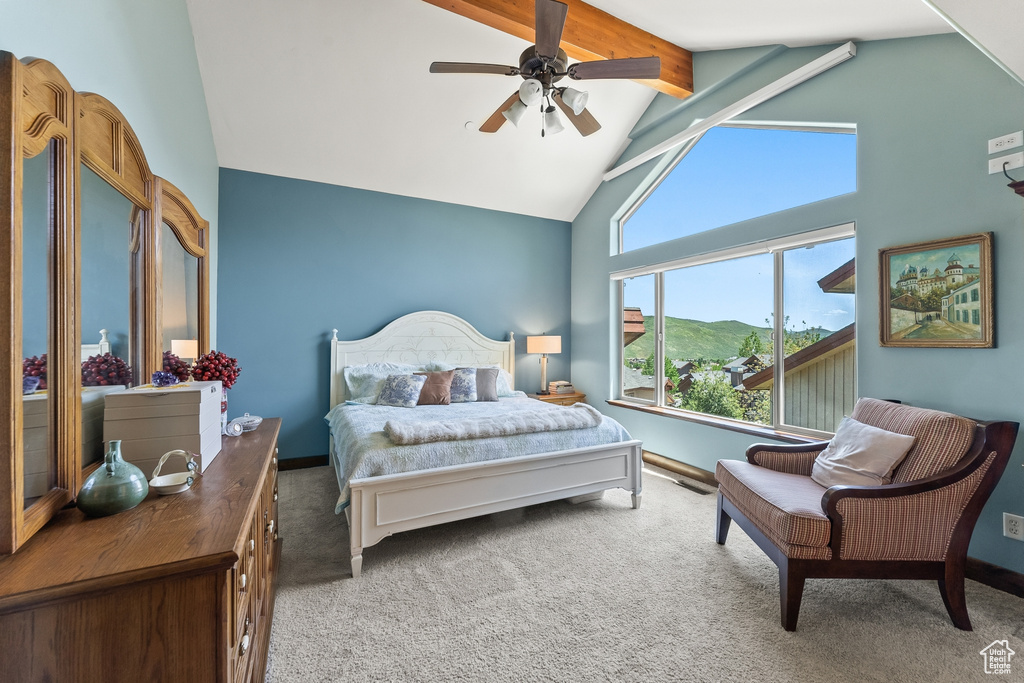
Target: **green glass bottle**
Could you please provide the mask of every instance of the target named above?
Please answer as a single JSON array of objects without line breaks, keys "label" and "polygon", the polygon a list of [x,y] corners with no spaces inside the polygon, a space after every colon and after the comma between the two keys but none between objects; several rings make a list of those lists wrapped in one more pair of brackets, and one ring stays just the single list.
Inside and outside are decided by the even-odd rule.
[{"label": "green glass bottle", "polygon": [[87,478],[78,494],[77,507],[88,516],[97,517],[107,516],[136,507],[147,496],[149,489],[148,482],[141,469],[121,458],[121,440],[110,440],[108,446],[103,465]]}]

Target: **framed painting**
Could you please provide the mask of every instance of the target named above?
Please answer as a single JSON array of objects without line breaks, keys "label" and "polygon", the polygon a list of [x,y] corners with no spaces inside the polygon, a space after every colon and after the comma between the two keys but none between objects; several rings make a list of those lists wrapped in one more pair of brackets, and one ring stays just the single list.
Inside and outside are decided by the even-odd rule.
[{"label": "framed painting", "polygon": [[880,342],[882,346],[900,347],[994,348],[993,272],[992,261],[992,233],[980,233],[958,237],[880,249]]}]

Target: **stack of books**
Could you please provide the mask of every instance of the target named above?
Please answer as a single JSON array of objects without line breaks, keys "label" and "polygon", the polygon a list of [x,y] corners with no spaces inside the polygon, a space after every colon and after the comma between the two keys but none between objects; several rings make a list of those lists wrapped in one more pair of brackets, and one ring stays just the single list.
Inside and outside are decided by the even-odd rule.
[{"label": "stack of books", "polygon": [[570,394],[575,393],[575,389],[571,383],[567,381],[553,381],[549,383],[549,394]]}]

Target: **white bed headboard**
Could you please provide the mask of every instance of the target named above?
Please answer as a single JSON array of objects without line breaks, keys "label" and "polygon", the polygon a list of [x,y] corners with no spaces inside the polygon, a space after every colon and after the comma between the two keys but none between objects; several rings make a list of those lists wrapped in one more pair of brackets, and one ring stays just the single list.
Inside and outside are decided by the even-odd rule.
[{"label": "white bed headboard", "polygon": [[498,341],[487,338],[466,321],[454,315],[439,311],[421,311],[402,316],[387,325],[379,332],[367,338],[351,341],[338,341],[337,328],[333,330],[331,345],[330,384],[330,408],[345,400],[344,367],[379,362],[386,362],[424,365],[430,362],[450,363],[462,366],[476,366],[495,365],[505,369],[515,378],[515,355],[514,334],[510,332],[508,341]]},{"label": "white bed headboard", "polygon": [[81,344],[81,362],[85,362],[90,357],[111,352],[111,345],[108,338],[108,329],[100,329],[100,342],[93,344]]}]

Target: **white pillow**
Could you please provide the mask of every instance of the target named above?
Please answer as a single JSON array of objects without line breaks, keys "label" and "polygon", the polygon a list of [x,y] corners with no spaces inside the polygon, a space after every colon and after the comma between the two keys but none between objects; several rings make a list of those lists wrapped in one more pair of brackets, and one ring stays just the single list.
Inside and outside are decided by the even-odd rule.
[{"label": "white pillow", "polygon": [[893,470],[904,458],[915,442],[915,437],[891,432],[862,423],[849,417],[844,417],[829,444],[817,457],[813,464],[811,478],[824,487],[841,485],[876,486],[890,483]]},{"label": "white pillow", "polygon": [[348,394],[348,399],[360,403],[375,404],[386,378],[390,375],[410,375],[421,368],[417,366],[405,364],[385,363],[373,363],[365,365],[349,366],[344,368],[344,378]]}]

